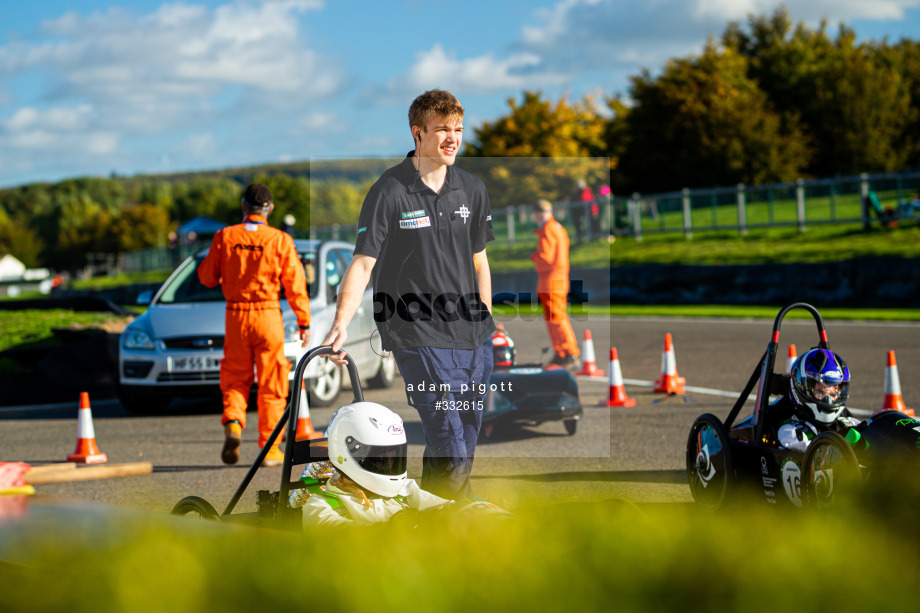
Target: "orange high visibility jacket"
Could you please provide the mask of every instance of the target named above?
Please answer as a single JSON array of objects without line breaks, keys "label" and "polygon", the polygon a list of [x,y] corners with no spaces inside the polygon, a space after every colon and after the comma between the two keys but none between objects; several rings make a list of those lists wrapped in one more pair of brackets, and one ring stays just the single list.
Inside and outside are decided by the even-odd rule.
[{"label": "orange high visibility jacket", "polygon": [[220,284],[230,310],[278,309],[280,288],[284,287],[286,299],[296,315],[299,325],[303,327],[309,326],[311,319],[309,303],[303,269],[290,235],[267,225],[265,217],[257,215],[248,215],[243,223],[226,227],[218,231],[213,238],[210,250],[198,269],[199,278],[205,286],[212,287]]},{"label": "orange high visibility jacket", "polygon": [[565,279],[567,282],[569,275],[569,240],[566,230],[555,218],[550,218],[542,227],[532,232],[537,236],[537,247],[535,252],[530,255],[531,259],[534,263],[540,282]]}]

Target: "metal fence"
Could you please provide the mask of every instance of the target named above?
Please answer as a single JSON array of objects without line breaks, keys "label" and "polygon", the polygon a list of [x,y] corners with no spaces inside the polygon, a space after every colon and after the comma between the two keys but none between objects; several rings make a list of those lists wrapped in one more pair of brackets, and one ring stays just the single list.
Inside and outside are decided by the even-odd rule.
[{"label": "metal fence", "polygon": [[[900,209],[920,217],[920,171],[843,177],[754,186],[742,185],[644,195],[636,193],[630,196],[598,200],[595,215],[590,204],[571,202],[555,203],[555,216],[566,228],[574,243],[612,236],[632,236],[640,241],[645,234],[680,233],[691,239],[695,231],[734,231],[744,236],[749,229],[795,227],[804,232],[810,224],[872,223],[877,215],[864,205],[870,191],[875,192],[883,205],[897,218]],[[493,227],[497,240],[511,245],[532,240],[530,232],[536,229],[528,204],[493,211]],[[310,238],[354,241],[357,229],[357,224],[311,229]],[[913,201],[916,207],[904,207]]]},{"label": "metal fence", "polygon": [[[614,236],[631,236],[641,241],[644,235],[671,233],[693,238],[694,232],[713,231],[732,231],[744,236],[750,229],[793,227],[804,233],[809,225],[860,223],[867,227],[879,217],[866,203],[870,191],[875,193],[883,207],[889,210],[888,222],[907,216],[920,217],[920,172],[870,174],[755,186],[742,185],[704,189],[686,189],[675,192],[602,198],[595,203],[559,202],[554,206],[555,216],[566,228],[573,243],[608,239]],[[497,241],[510,246],[535,242],[531,232],[536,229],[530,211],[530,202],[492,212],[493,228]],[[165,248],[154,248],[125,254],[120,260],[125,271],[140,271],[171,268],[188,254]],[[321,227],[295,231],[296,238],[333,239],[354,242],[358,224]]]}]

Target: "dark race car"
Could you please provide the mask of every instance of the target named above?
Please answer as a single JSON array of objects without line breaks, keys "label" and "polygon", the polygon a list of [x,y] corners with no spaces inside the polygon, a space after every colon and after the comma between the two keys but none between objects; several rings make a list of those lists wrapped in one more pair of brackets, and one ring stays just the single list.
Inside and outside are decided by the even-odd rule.
[{"label": "dark race car", "polygon": [[[920,464],[920,421],[895,411],[881,412],[858,424],[847,433],[847,438],[831,430],[821,432],[809,442],[804,453],[785,447],[779,443],[778,427],[788,416],[781,402],[770,403],[770,395],[784,395],[790,388],[789,375],[773,372],[783,317],[794,308],[807,309],[815,319],[819,334],[818,348],[828,349],[827,336],[821,316],[815,308],[805,303],[796,303],[783,308],[775,319],[772,337],[765,352],[725,421],[711,414],[704,414],[696,419],[689,433],[686,454],[688,479],[693,499],[707,508],[718,509],[727,503],[737,491],[744,489],[756,492],[760,498],[771,504],[790,504],[797,507],[831,505],[869,485],[909,478]],[[757,388],[754,412],[740,421],[736,419],[756,384]]]},{"label": "dark race car", "polygon": [[501,324],[492,337],[494,364],[488,393],[485,400],[481,436],[488,440],[512,423],[521,422],[536,424],[551,421],[561,421],[568,435],[574,435],[583,413],[577,384],[573,376],[566,370],[555,366],[546,367],[536,364],[515,365],[516,353],[514,343]]}]

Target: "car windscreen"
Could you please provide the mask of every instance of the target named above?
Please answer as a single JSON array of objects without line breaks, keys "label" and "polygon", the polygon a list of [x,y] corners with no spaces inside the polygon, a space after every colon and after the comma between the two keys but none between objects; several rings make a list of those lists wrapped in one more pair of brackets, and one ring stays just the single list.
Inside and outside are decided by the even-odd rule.
[{"label": "car windscreen", "polygon": [[204,257],[197,257],[182,264],[175,275],[163,288],[156,302],[163,304],[187,303],[221,301],[225,300],[220,286],[209,288],[203,285],[198,278],[197,269]]},{"label": "car windscreen", "polygon": [[[186,262],[177,270],[176,274],[163,289],[156,301],[161,304],[187,303],[221,301],[225,300],[220,285],[213,288],[208,288],[201,283],[197,274],[197,269],[204,256],[200,256]],[[314,264],[316,260],[316,254],[311,252],[298,254],[303,265],[307,284],[308,294],[311,299],[315,297],[318,287],[317,277]],[[279,298],[284,298],[283,286]]]},{"label": "car windscreen", "polygon": [[[307,288],[308,295],[311,300],[315,298],[319,287],[318,280],[318,276],[316,270],[316,252],[301,252],[297,254],[302,265]],[[282,285],[280,292],[280,299],[285,299],[285,292]]]}]

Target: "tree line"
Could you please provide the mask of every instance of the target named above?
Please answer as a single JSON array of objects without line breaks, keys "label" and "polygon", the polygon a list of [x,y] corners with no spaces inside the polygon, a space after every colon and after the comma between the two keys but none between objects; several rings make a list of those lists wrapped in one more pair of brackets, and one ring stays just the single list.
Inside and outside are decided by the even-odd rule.
[{"label": "tree line", "polygon": [[610,158],[610,182],[615,193],[660,192],[699,187],[793,181],[802,178],[894,171],[920,166],[920,44],[914,40],[856,42],[856,33],[844,25],[831,37],[824,22],[816,30],[792,21],[784,7],[767,16],[750,16],[746,23],[730,22],[719,39],[710,39],[698,55],[668,60],[656,76],[647,70],[631,78],[628,92],[597,101],[587,98],[574,104],[562,99],[554,104],[535,92],[525,92],[521,103],[509,99],[510,113],[475,130],[477,140],[469,153],[482,156],[597,156]]},{"label": "tree line", "polygon": [[[684,188],[793,181],[802,178],[891,171],[920,166],[920,44],[914,40],[856,42],[856,32],[843,25],[831,36],[825,23],[814,29],[792,21],[784,8],[727,25],[720,38],[708,40],[699,54],[669,60],[655,75],[647,69],[630,78],[629,91],[598,99],[547,101],[540,92],[524,91],[520,100],[510,99],[508,113],[473,129],[458,163],[479,175],[487,184],[494,209],[532,202],[536,199],[570,200],[579,178],[594,186],[607,182],[617,194],[664,192]],[[306,162],[177,175],[70,179],[53,184],[37,183],[0,191],[0,253],[11,253],[28,265],[64,269],[81,267],[88,252],[118,252],[165,245],[170,231],[195,216],[208,216],[231,224],[239,220],[239,193],[252,180],[268,184],[277,203],[272,222],[278,225],[286,213],[295,216],[297,228],[355,223],[364,194],[383,168],[381,159],[311,163]]]}]

